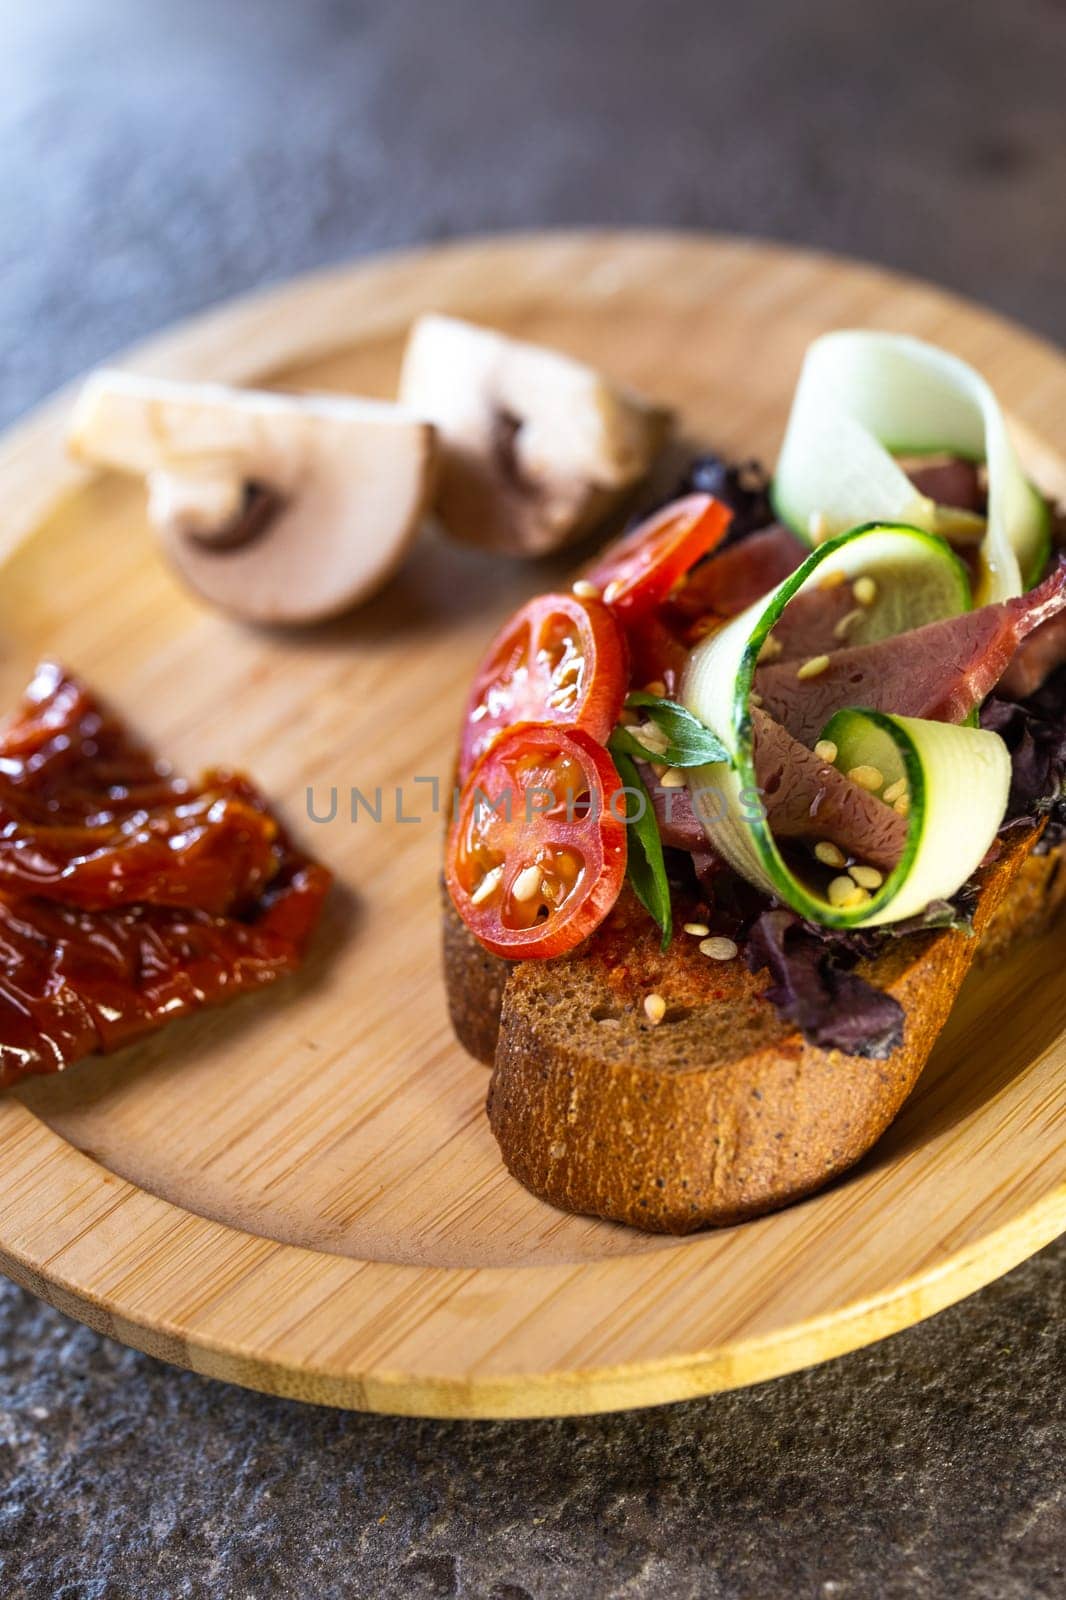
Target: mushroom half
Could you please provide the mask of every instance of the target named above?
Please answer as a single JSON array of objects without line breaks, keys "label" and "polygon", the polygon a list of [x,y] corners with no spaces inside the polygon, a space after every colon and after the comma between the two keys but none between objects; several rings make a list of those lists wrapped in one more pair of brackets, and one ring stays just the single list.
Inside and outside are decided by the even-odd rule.
[{"label": "mushroom half", "polygon": [[147,481],[149,518],[174,566],[194,590],[228,612],[259,623],[306,623],[341,613],[378,590],[401,563],[431,494],[435,456],[434,428],[399,405],[340,396],[272,393],[156,380],[107,369],[89,379],[76,404],[68,439],[72,452],[83,460],[142,476]]},{"label": "mushroom half", "polygon": [[451,317],[429,313],[416,321],[406,348],[400,386],[400,400],[436,426],[442,449],[436,508],[453,538],[518,555],[537,556],[581,538],[625,502],[647,475],[670,427],[670,413],[611,383],[595,370],[563,355]]}]

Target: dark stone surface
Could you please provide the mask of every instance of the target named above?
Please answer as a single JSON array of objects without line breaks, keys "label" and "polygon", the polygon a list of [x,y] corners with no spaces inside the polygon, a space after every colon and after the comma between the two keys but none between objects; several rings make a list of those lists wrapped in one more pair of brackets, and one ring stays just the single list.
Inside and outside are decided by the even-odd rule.
[{"label": "dark stone surface", "polygon": [[[110,351],[208,303],[313,265],[400,243],[521,225],[599,221],[718,227],[800,240],[916,270],[1062,337],[1066,233],[1066,15],[1059,0],[905,0],[877,9],[845,0],[709,4],[704,0],[431,0],[372,6],[313,0],[0,0],[0,417],[8,418]],[[1064,1247],[1058,1245],[965,1304],[868,1352],[748,1392],[666,1410],[589,1421],[481,1426],[360,1418],[266,1400],[173,1371],[88,1333],[7,1285],[0,1292],[0,1595],[85,1600],[217,1596],[679,1597],[1060,1596],[1066,1587]]]},{"label": "dark stone surface", "polygon": [[141,1596],[315,1597],[322,1600],[455,1595],[480,1600],[583,1600],[603,1596],[768,1600],[777,1595],[899,1600],[918,1595],[1023,1600],[1066,1593],[1066,1517],[1060,1470],[1066,1449],[1066,1298],[1062,1249],[1052,1249],[970,1300],[911,1331],[818,1369],[708,1401],[611,1417],[509,1424],[463,1424],[365,1417],[275,1401],[175,1371],[91,1334],[13,1290],[0,1303],[0,1430],[5,1484],[0,1504],[0,1593],[43,1600],[141,1600]]},{"label": "dark stone surface", "polygon": [[0,72],[0,420],[126,343],[211,302],[324,262],[413,241],[546,223],[607,222],[709,227],[799,240],[908,268],[981,298],[1055,336],[1065,331],[1062,276],[1066,250],[1066,19],[1061,0],[899,0],[877,7],[834,0],[425,0],[353,5],[331,0],[5,0]]}]

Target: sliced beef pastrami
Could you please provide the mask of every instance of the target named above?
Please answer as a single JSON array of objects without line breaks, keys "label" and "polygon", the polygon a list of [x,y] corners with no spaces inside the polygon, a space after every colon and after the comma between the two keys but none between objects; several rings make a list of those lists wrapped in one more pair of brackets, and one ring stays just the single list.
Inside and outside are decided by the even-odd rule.
[{"label": "sliced beef pastrami", "polygon": [[1010,700],[1024,699],[1038,691],[1051,674],[1066,661],[1066,611],[1046,621],[1021,642],[1006,671],[996,687],[996,693]]},{"label": "sliced beef pastrami", "polygon": [[674,597],[675,608],[688,619],[710,614],[730,618],[755,602],[790,575],[801,563],[808,552],[792,531],[782,524],[774,524],[718,551],[694,570]]},{"label": "sliced beef pastrami", "polygon": [[691,793],[687,787],[666,789],[656,782],[652,769],[644,763],[637,764],[649,794],[664,849],[678,852],[689,858],[696,880],[705,893],[712,895],[727,867],[711,846],[705,830],[694,809]]},{"label": "sliced beef pastrami", "polygon": [[630,656],[631,680],[635,686],[661,681],[668,696],[675,697],[688,660],[689,646],[685,641],[686,621],[673,614],[667,605],[648,616],[637,619],[626,630]]},{"label": "sliced beef pastrami", "polygon": [[1062,562],[1037,588],[1024,595],[865,646],[843,648],[832,654],[817,675],[800,678],[796,663],[775,662],[759,668],[754,683],[766,709],[802,743],[813,745],[833,713],[846,707],[880,710],[900,715],[955,723],[962,722],[989,694],[1003,674],[1021,641],[1044,623],[1066,610],[1066,562]]},{"label": "sliced beef pastrami", "polygon": [[937,462],[912,464],[906,468],[907,476],[920,493],[938,504],[979,514],[986,511],[986,495],[983,489],[979,467],[974,463],[960,459],[950,459]]},{"label": "sliced beef pastrami", "polygon": [[776,662],[797,661],[840,650],[845,644],[847,619],[862,615],[849,582],[840,582],[826,585],[816,584],[804,590],[788,603],[773,630],[772,659]]},{"label": "sliced beef pastrami", "polygon": [[650,766],[640,761],[638,768],[649,793],[663,846],[693,854],[707,850],[709,846],[706,832],[694,809],[691,794],[687,787],[665,789],[658,783]]},{"label": "sliced beef pastrami", "polygon": [[869,791],[863,789],[790,735],[787,730],[760,709],[753,709],[755,773],[770,827],[777,839],[830,840],[848,855],[888,871],[900,860],[907,834],[907,821]]}]

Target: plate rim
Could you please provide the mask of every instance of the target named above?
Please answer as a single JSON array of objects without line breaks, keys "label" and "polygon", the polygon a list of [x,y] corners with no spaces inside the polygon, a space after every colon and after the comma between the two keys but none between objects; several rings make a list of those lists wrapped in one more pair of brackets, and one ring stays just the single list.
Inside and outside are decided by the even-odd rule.
[{"label": "plate rim", "polygon": [[[483,1418],[578,1414],[664,1403],[758,1382],[833,1357],[904,1328],[982,1287],[1066,1230],[1066,1181],[1051,1187],[1004,1225],[864,1300],[747,1339],[618,1363],[540,1371],[533,1365],[473,1371],[395,1370],[370,1355],[295,1356],[283,1327],[265,1347],[227,1334],[226,1285],[202,1285],[201,1308],[194,1317],[167,1314],[166,1272],[189,1273],[197,1247],[220,1247],[244,1296],[268,1295],[271,1283],[304,1282],[313,1261],[327,1297],[410,1296],[413,1289],[451,1288],[434,1314],[462,1315],[485,1281],[496,1286],[535,1274],[548,1299],[584,1273],[601,1280],[654,1274],[654,1264],[678,1258],[677,1249],[592,1263],[444,1268],[356,1260],[283,1244],[202,1217],[138,1188],[82,1154],[11,1096],[0,1099],[0,1153],[7,1176],[0,1200],[0,1266],[7,1275],[74,1317],[136,1347],[201,1373],[263,1391],[338,1406],[407,1415]],[[496,235],[389,253],[310,273],[223,303],[119,354],[114,363],[172,376],[193,376],[209,350],[212,377],[229,382],[265,381],[288,364],[325,356],[373,330],[354,310],[388,327],[408,319],[428,268],[456,289],[494,253],[499,265],[535,254],[549,263],[582,251],[607,249],[643,259],[665,250],[802,262],[868,276],[872,286],[906,288],[988,326],[1048,364],[1048,378],[1066,392],[1066,362],[1051,344],[1000,316],[921,280],[844,257],[736,236],[665,230],[583,229]],[[0,536],[0,561],[66,496],[94,475],[64,458],[61,435],[77,378],[0,437],[0,474],[26,490]],[[162,1285],[139,1297],[123,1282],[120,1247],[111,1284],[81,1267],[86,1242],[115,1231],[118,1212],[156,1242],[155,1271]],[[695,1264],[711,1234],[677,1242]],[[318,339],[307,339],[308,296],[314,301]],[[384,314],[375,308],[383,282],[390,287]],[[51,1185],[53,1212],[38,1204]],[[336,337],[344,318],[352,318],[347,337]],[[302,316],[290,322],[287,312],[299,302]],[[53,1206],[56,1186],[68,1203]]]}]

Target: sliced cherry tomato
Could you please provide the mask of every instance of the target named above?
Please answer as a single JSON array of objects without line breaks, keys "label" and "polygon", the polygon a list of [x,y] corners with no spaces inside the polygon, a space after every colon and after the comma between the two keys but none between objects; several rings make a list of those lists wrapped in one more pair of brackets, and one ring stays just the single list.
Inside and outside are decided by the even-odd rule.
[{"label": "sliced cherry tomato", "polygon": [[605,744],[619,716],[627,689],[627,657],[624,633],[607,607],[595,600],[584,600],[570,593],[539,595],[516,612],[493,641],[476,674],[466,710],[461,740],[459,778],[464,782],[478,758],[504,730],[519,722],[551,722],[582,727],[597,741]]},{"label": "sliced cherry tomato", "polygon": [[668,503],[604,551],[584,577],[602,592],[604,601],[627,622],[634,616],[647,614],[665,601],[686,572],[720,543],[734,514],[729,507],[709,495],[696,493]]},{"label": "sliced cherry tomato", "polygon": [[447,846],[446,875],[450,895],[462,920],[488,950],[510,959],[546,958],[567,952],[598,928],[619,895],[626,867],[625,799],[617,771],[608,753],[584,729],[525,723],[503,733],[482,757],[463,788]]}]

